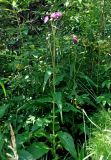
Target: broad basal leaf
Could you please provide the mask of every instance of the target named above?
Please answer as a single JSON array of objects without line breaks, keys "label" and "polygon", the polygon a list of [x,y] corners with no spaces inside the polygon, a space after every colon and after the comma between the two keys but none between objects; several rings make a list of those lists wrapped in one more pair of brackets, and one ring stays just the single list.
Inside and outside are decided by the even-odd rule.
[{"label": "broad basal leaf", "polygon": [[59,133],[58,131],[58,136],[60,140],[63,147],[68,151],[69,151],[70,155],[71,154],[73,158],[76,158],[73,160],[77,160],[77,155],[75,147],[74,142],[72,137],[69,133],[60,131]]}]

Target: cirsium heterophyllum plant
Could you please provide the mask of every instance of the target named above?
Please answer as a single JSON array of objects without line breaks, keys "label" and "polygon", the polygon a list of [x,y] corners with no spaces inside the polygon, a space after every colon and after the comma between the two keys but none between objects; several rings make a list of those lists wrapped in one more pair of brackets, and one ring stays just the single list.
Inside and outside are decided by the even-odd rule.
[{"label": "cirsium heterophyllum plant", "polygon": [[[63,113],[62,115],[63,105],[62,92],[58,91],[58,90],[56,87],[56,81],[59,68],[60,67],[58,62],[58,56],[60,56],[62,55],[58,55],[58,48],[60,51],[60,46],[57,45],[58,41],[57,36],[57,34],[59,31],[57,24],[58,26],[58,19],[60,24],[60,20],[62,17],[62,13],[60,12],[55,12],[49,15],[46,15],[44,18],[44,23],[46,24],[49,20],[51,30],[50,34],[48,34],[47,40],[51,58],[51,64],[50,66],[51,68],[47,70],[44,78],[43,91],[45,90],[45,86],[47,82],[52,80],[51,89],[52,89],[51,93],[52,93],[52,130],[52,153],[54,158],[56,159],[57,156],[56,151],[58,148],[57,143],[58,145],[57,137],[60,139],[61,143],[65,149],[69,151],[72,156],[72,157],[77,158],[75,147],[73,141],[72,136],[66,132],[61,131],[59,130],[58,132],[56,131],[55,126],[57,122],[57,115],[58,117],[57,111],[57,107],[60,114],[61,123],[63,123]],[[78,41],[77,36],[73,35],[72,37],[72,41],[75,45]],[[75,78],[74,76],[73,78]],[[59,58],[61,59],[60,57]],[[75,71],[74,72],[75,74]],[[75,84],[75,81],[74,82]]]}]

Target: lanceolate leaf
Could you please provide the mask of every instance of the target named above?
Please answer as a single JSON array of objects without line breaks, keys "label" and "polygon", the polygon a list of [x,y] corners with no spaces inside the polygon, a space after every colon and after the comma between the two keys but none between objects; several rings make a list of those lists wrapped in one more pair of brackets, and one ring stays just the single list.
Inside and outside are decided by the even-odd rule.
[{"label": "lanceolate leaf", "polygon": [[5,96],[6,98],[6,91],[3,83],[0,79],[0,84],[3,90]]},{"label": "lanceolate leaf", "polygon": [[77,155],[75,147],[72,136],[69,134],[70,133],[60,131],[59,133],[58,131],[58,136],[60,140],[63,147],[68,151],[69,151],[70,155],[71,154],[74,159],[75,160],[77,160]]},{"label": "lanceolate leaf", "polygon": [[44,92],[46,84],[47,84],[47,82],[49,79],[52,73],[52,70],[50,69],[48,69],[45,74],[44,79],[43,88],[43,92]]},{"label": "lanceolate leaf", "polygon": [[62,123],[63,121],[62,108],[63,108],[62,101],[62,96],[61,92],[55,92],[53,95],[54,101],[57,105],[58,106],[61,118]]}]

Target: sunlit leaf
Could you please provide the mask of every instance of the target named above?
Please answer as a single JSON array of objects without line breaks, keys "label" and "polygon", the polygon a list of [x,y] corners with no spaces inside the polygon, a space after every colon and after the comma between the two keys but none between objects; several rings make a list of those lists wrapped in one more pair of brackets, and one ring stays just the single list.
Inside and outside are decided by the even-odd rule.
[{"label": "sunlit leaf", "polygon": [[3,83],[0,79],[0,84],[3,90],[5,96],[6,98],[6,91]]},{"label": "sunlit leaf", "polygon": [[46,118],[38,118],[35,122],[32,128],[32,131],[38,130],[40,128],[44,128],[44,126],[48,126],[49,122],[50,124],[51,122],[48,118],[44,117]]},{"label": "sunlit leaf", "polygon": [[81,5],[82,1],[82,0],[78,0],[78,1]]},{"label": "sunlit leaf", "polygon": [[48,69],[45,74],[44,78],[43,89],[43,93],[45,89],[45,87],[52,73],[52,70],[50,69]]}]

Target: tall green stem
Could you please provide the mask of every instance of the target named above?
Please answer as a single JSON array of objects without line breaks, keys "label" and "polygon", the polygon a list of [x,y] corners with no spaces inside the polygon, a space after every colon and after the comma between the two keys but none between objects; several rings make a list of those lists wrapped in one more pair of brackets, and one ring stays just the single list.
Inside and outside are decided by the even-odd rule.
[{"label": "tall green stem", "polygon": [[[53,41],[52,56],[52,60],[53,74],[53,94],[55,94],[55,74],[56,60],[56,50],[55,37],[55,33],[56,31],[54,27],[53,23],[51,23],[52,29],[52,35]],[[52,122],[53,136],[53,156],[56,157],[56,150],[55,135],[55,103],[53,99],[53,104],[52,115],[53,113],[52,118]]]},{"label": "tall green stem", "polygon": [[74,82],[73,86],[74,84],[73,89],[73,90],[75,98],[76,98],[76,62],[77,58],[76,49],[74,49],[74,54],[73,52],[74,56],[74,62],[73,75],[74,73],[73,79],[73,84]]}]

